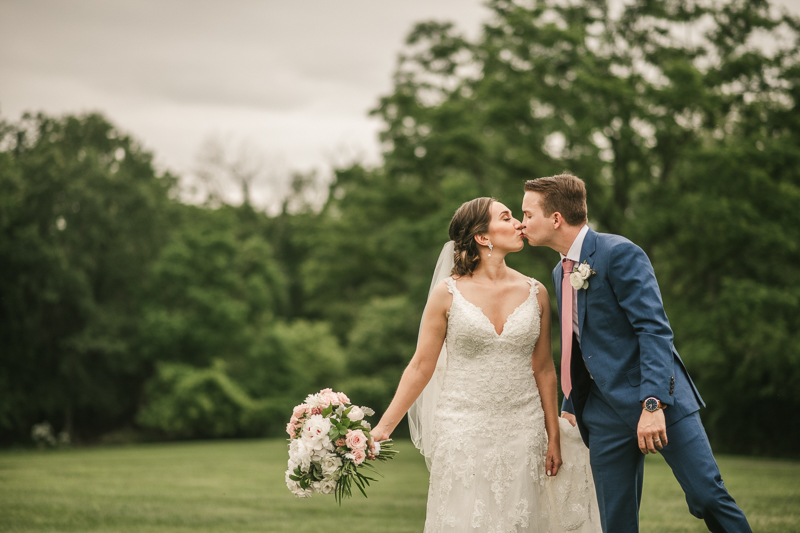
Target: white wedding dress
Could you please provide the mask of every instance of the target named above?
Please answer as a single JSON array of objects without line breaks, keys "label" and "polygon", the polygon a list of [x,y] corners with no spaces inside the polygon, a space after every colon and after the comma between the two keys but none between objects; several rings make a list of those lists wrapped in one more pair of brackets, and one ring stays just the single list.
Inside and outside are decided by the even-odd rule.
[{"label": "white wedding dress", "polygon": [[588,453],[576,429],[561,418],[563,466],[556,477],[547,477],[544,469],[547,441],[542,404],[531,366],[531,355],[540,333],[540,320],[537,283],[532,279],[529,297],[508,318],[499,335],[482,310],[465,299],[450,276],[445,281],[454,299],[449,313],[446,340],[447,356],[440,393],[433,416],[430,483],[425,528],[426,533],[451,532],[514,533],[523,532],[551,533],[567,531],[600,532],[600,526],[594,487],[588,462]]}]

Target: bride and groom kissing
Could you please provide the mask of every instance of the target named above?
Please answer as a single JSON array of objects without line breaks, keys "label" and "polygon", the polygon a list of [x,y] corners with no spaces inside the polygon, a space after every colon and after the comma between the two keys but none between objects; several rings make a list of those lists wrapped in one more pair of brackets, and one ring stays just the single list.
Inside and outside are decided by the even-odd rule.
[{"label": "bride and groom kissing", "polygon": [[[621,236],[594,232],[587,224],[586,191],[583,181],[569,173],[525,182],[521,221],[514,218],[510,209],[492,198],[477,198],[459,207],[448,230],[451,240],[440,255],[422,322],[416,352],[404,372],[392,402],[371,434],[377,440],[385,440],[407,412],[414,442],[425,456],[430,472],[425,532],[538,532],[583,531],[614,533],[637,532],[646,453],[661,453],[683,489],[690,512],[715,532],[751,532],[745,517],[724,486],[697,411],[704,405],[678,354],[651,263],[643,250]],[[558,417],[556,372],[550,345],[550,302],[546,286],[507,267],[504,256],[522,249],[526,239],[530,245],[550,247],[562,256],[551,275],[561,324],[561,381],[564,398]]]}]

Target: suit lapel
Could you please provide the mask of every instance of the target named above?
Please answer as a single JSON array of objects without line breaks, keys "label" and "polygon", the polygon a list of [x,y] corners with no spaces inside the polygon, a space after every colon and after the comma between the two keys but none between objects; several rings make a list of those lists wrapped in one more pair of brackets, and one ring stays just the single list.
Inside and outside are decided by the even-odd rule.
[{"label": "suit lapel", "polygon": [[[596,246],[597,233],[590,228],[587,233],[581,248],[580,263],[587,261],[591,267],[592,262],[591,258],[595,252]],[[589,289],[584,290],[582,289],[577,291],[578,318],[579,320],[579,332],[582,337],[586,312],[586,303],[587,293],[591,288],[592,279],[588,280],[590,285]]]}]

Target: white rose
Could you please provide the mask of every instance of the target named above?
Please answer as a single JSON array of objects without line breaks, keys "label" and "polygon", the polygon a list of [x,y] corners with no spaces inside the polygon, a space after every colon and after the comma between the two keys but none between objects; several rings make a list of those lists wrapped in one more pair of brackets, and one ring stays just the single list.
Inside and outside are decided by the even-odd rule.
[{"label": "white rose", "polygon": [[362,406],[361,409],[367,417],[368,416],[373,416],[375,413],[376,412],[372,409],[368,407],[364,406]]},{"label": "white rose", "polygon": [[361,422],[361,426],[369,430],[370,428],[371,430],[371,424],[366,421],[362,420]]},{"label": "white rose", "polygon": [[584,280],[578,272],[571,273],[569,278],[571,286],[576,290],[580,290],[580,289],[584,288]]},{"label": "white rose", "polygon": [[581,275],[584,279],[588,278],[591,274],[591,268],[587,263],[583,263],[579,265],[578,265],[576,269]]},{"label": "white rose", "polygon": [[302,489],[299,483],[295,481],[290,478],[290,473],[288,470],[285,475],[285,479],[287,487],[295,496],[305,498],[309,498],[313,494],[313,490],[309,489]]},{"label": "white rose", "polygon": [[324,494],[331,494],[334,492],[336,485],[336,479],[324,479],[318,483],[316,489],[319,493]]},{"label": "white rose", "polygon": [[291,441],[289,448],[289,463],[301,467],[302,472],[308,472],[311,463],[313,450],[309,445],[310,443],[304,439],[295,439]]},{"label": "white rose", "polygon": [[363,419],[365,415],[363,411],[360,407],[356,406],[352,406],[352,407],[347,417],[352,421],[359,421]]},{"label": "white rose", "polygon": [[322,471],[324,477],[328,478],[337,476],[338,470],[343,464],[340,458],[335,454],[330,453],[323,458],[320,462],[321,467]]}]

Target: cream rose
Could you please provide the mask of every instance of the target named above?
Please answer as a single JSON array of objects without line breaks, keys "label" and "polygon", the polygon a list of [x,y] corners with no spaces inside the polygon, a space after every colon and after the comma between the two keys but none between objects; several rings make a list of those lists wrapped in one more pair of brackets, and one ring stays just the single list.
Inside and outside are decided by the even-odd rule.
[{"label": "cream rose", "polygon": [[588,282],[584,280],[578,272],[574,272],[570,274],[570,283],[574,290],[579,290],[588,287]]},{"label": "cream rose", "polygon": [[340,458],[335,454],[331,453],[326,456],[321,460],[320,464],[322,471],[324,477],[328,478],[336,476],[338,470],[343,464]]},{"label": "cream rose", "polygon": [[365,415],[363,411],[360,407],[356,406],[352,406],[349,412],[348,417],[351,421],[359,421],[363,419]]}]

